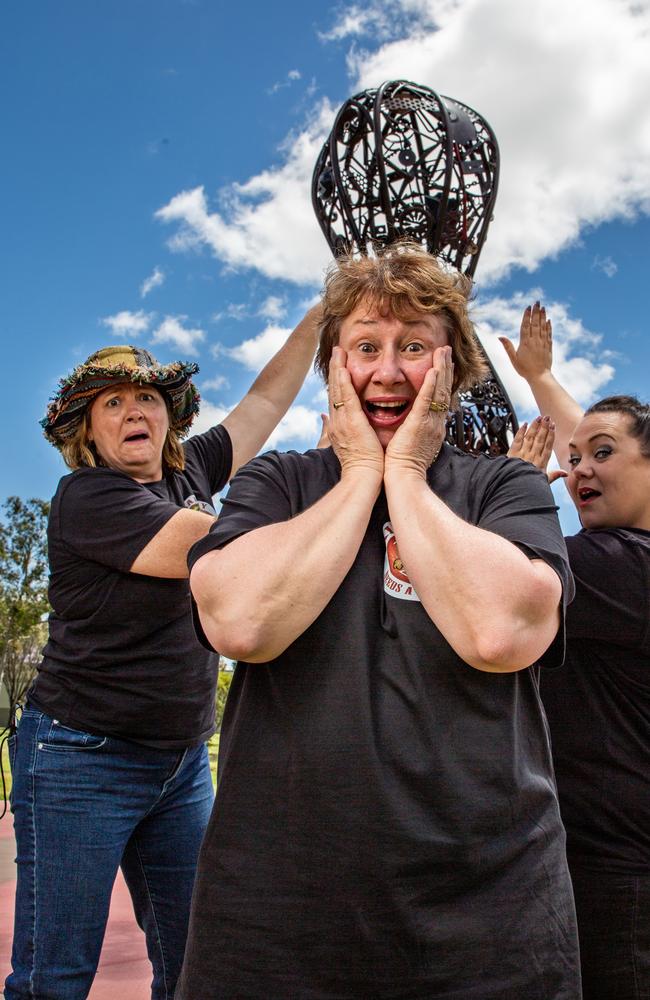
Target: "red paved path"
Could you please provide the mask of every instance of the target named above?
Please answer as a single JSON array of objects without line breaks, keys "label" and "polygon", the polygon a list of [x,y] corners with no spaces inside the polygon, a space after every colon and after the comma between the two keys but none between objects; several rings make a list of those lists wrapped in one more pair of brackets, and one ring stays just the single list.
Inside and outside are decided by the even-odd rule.
[{"label": "red paved path", "polygon": [[[151,969],[147,958],[144,937],[134,919],[128,891],[120,873],[114,889],[111,904],[109,921],[97,975],[89,996],[90,1000],[150,1000]],[[15,850],[12,819],[8,813],[0,822],[0,992],[10,968],[11,944],[13,925],[15,879]]]}]

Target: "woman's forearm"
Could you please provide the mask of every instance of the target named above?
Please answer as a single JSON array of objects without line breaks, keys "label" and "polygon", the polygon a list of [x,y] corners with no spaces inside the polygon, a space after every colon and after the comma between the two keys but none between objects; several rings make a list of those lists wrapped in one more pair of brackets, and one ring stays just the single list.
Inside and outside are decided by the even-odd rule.
[{"label": "woman's forearm", "polygon": [[338,484],[315,504],[291,520],[255,529],[219,550],[208,553],[196,563],[191,575],[191,585],[205,633],[212,645],[226,656],[251,662],[266,662],[276,657],[311,625],[331,599],[354,562],[366,530],[372,509],[381,487],[381,475],[373,471],[361,470],[344,476]]},{"label": "woman's forearm", "polygon": [[241,401],[222,422],[228,431],[232,442],[233,452],[233,463],[231,475],[256,455],[287,411],[297,394],[311,365],[316,348],[322,311],[320,305],[310,309],[275,355],[265,366]]},{"label": "woman's forearm", "polygon": [[581,407],[560,384],[552,374],[553,352],[552,323],[547,317],[545,308],[538,301],[524,310],[521,323],[519,342],[517,348],[507,336],[499,338],[515,370],[530,386],[541,414],[550,416],[555,424],[555,452],[562,468],[568,469],[568,447],[571,436],[582,415]]},{"label": "woman's forearm", "polygon": [[548,371],[527,380],[541,414],[550,416],[555,424],[555,439],[554,450],[561,467],[568,471],[569,442],[575,429],[583,414],[583,410],[571,395],[563,388],[550,371]]},{"label": "woman's forearm", "polygon": [[532,561],[513,544],[498,535],[467,523],[456,515],[433,493],[424,479],[400,469],[386,474],[385,485],[391,519],[402,563],[428,615],[460,657],[473,667],[489,672],[509,672],[523,668],[536,661],[554,639],[559,623],[560,581],[554,571],[542,561]]}]

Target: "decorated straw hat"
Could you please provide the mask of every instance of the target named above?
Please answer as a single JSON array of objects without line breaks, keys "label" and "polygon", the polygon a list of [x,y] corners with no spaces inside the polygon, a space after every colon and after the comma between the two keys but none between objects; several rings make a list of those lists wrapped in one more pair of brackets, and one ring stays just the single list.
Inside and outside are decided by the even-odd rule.
[{"label": "decorated straw hat", "polygon": [[60,381],[58,390],[50,400],[45,417],[41,422],[46,438],[59,448],[72,439],[88,406],[100,392],[113,385],[127,382],[155,387],[168,399],[171,407],[170,427],[181,436],[187,432],[199,408],[199,394],[191,379],[198,370],[198,364],[178,362],[161,366],[147,350],[128,345],[120,345],[100,349]]}]

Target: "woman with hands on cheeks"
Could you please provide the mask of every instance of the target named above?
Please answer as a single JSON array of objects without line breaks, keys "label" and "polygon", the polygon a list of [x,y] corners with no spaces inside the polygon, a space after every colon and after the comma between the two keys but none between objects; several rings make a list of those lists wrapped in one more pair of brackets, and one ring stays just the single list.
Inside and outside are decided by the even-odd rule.
[{"label": "woman with hands on cheeks", "polygon": [[552,328],[539,301],[524,312],[518,347],[501,338],[515,369],[528,381],[540,410],[550,416],[538,418],[514,440],[510,453],[545,469],[554,446],[584,530],[566,541],[577,594],[567,613],[567,661],[563,669],[545,674],[541,692],[550,724],[562,814],[567,832],[567,849],[576,902],[585,1000],[646,1000],[650,995],[650,554],[650,407],[631,396],[611,396],[592,405],[585,413],[552,375]]},{"label": "woman with hands on cheeks", "polygon": [[218,794],[199,864],[189,939],[176,1000],[248,998],[339,1000],[456,998],[467,1000],[575,1000],[579,995],[577,944],[564,845],[534,664],[561,660],[563,607],[572,590],[564,548],[546,478],[527,464],[467,455],[445,444],[445,420],[454,392],[481,375],[481,357],[467,313],[468,280],[445,271],[416,244],[387,247],[374,258],[340,258],[327,276],[317,368],[328,377],[330,446],[299,454],[270,453],[248,464],[235,478],[216,527],[190,552],[191,584],[206,642],[238,660],[222,728]]}]

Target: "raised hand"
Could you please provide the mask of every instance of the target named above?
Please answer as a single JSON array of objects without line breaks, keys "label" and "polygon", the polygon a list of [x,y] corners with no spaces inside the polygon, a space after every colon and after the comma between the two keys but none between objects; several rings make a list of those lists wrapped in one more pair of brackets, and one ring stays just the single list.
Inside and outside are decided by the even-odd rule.
[{"label": "raised hand", "polygon": [[448,346],[435,349],[432,368],[428,371],[408,416],[395,433],[386,450],[386,473],[400,469],[415,471],[424,478],[428,469],[436,459],[446,436],[446,422],[450,405],[453,376],[452,348]]},{"label": "raised hand", "polygon": [[349,471],[361,468],[376,471],[382,478],[384,469],[384,452],[377,436],[367,419],[351,381],[350,374],[346,368],[347,353],[337,345],[333,349],[329,369],[328,389],[329,401],[329,414],[327,422],[327,432],[330,443],[341,464],[342,475]]},{"label": "raised hand", "polygon": [[[519,428],[508,451],[508,457],[514,457],[530,463],[543,471],[547,471],[547,466],[552,453],[555,437],[555,425],[549,416],[538,416],[530,425],[523,423]],[[555,470],[547,474],[549,483],[553,483],[559,478],[566,477],[567,473],[562,470]]]},{"label": "raised hand", "polygon": [[547,319],[545,309],[538,301],[532,307],[528,306],[524,312],[521,323],[519,344],[517,349],[508,337],[498,337],[517,373],[530,383],[546,373],[550,373],[552,364],[552,323]]}]

